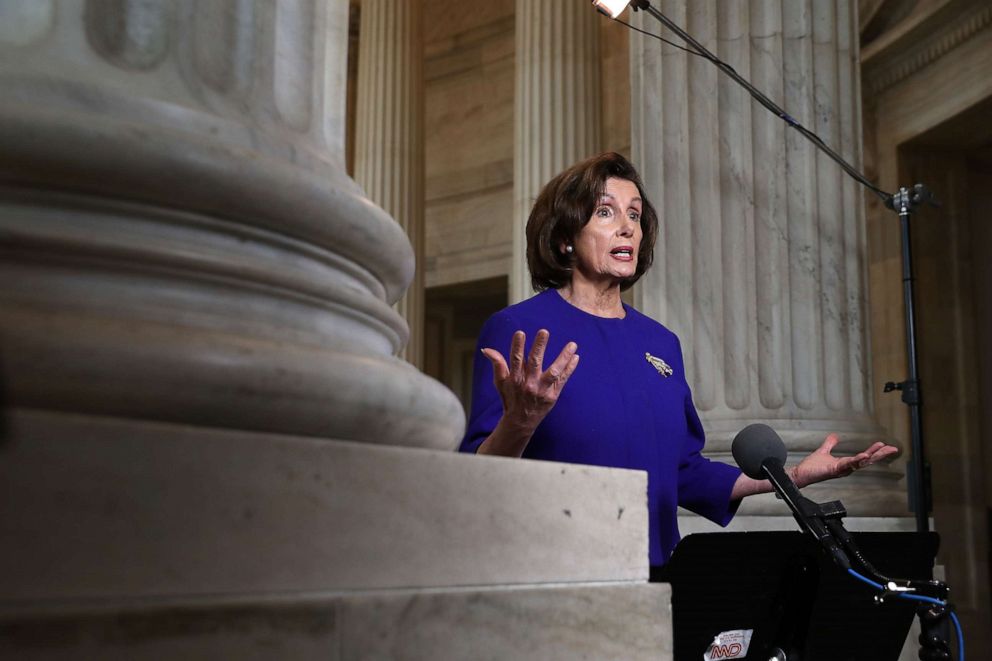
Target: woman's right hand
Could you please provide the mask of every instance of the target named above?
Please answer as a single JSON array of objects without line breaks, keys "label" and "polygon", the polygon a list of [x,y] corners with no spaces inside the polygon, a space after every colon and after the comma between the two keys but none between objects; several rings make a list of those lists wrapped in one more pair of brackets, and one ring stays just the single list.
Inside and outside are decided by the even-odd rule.
[{"label": "woman's right hand", "polygon": [[501,353],[491,348],[482,348],[482,353],[493,364],[494,384],[503,402],[503,416],[497,428],[478,451],[486,453],[519,455],[540,423],[557,401],[563,388],[578,365],[577,345],[573,342],[568,343],[547,370],[542,370],[545,350],[549,339],[549,332],[543,329],[538,331],[528,358],[524,361],[525,334],[522,330],[514,333],[511,344],[509,366]]}]

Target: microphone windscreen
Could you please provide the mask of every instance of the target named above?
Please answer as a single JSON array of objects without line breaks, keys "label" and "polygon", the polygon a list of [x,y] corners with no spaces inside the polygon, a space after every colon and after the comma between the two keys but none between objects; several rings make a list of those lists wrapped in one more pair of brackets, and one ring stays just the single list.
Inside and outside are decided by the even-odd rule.
[{"label": "microphone windscreen", "polygon": [[761,467],[762,463],[769,458],[774,458],[784,465],[787,455],[785,445],[777,433],[769,426],[759,423],[749,425],[740,431],[735,437],[732,443],[732,453],[736,462],[746,475],[754,479],[761,479],[765,477]]}]

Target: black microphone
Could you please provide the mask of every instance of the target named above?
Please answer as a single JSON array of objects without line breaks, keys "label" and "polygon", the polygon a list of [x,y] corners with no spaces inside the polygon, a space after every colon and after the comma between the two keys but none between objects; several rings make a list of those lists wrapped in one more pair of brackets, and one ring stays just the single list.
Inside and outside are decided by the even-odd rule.
[{"label": "black microphone", "polygon": [[784,443],[775,431],[768,426],[760,423],[747,426],[736,435],[732,444],[732,453],[735,460],[745,474],[754,479],[768,479],[776,491],[790,508],[800,528],[809,533],[820,542],[843,569],[850,569],[849,559],[825,525],[820,506],[803,496],[784,470],[787,453]]}]

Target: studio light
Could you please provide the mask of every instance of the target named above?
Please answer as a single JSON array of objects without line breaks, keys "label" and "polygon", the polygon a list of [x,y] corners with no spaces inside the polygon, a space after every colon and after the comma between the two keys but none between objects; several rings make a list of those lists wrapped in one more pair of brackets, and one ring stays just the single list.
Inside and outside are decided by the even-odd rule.
[{"label": "studio light", "polygon": [[626,8],[630,4],[630,0],[593,0],[592,4],[601,12],[608,15],[615,20]]}]

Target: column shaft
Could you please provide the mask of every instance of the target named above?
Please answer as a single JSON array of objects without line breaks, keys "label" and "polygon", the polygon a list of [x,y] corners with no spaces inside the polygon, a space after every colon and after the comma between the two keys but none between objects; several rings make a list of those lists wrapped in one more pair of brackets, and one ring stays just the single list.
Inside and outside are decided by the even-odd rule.
[{"label": "column shaft", "polygon": [[572,164],[598,152],[600,140],[598,25],[599,15],[585,3],[568,0],[516,0],[516,107],[515,112],[513,248],[510,271],[510,302],[516,302],[529,297],[532,292],[526,261],[525,223],[531,208],[543,185],[556,174]]},{"label": "column shaft", "polygon": [[463,426],[459,404],[449,392],[393,356],[407,340],[407,326],[392,307],[413,276],[413,250],[397,222],[371,204],[345,172],[343,151],[348,2],[335,1],[145,3],[135,0],[60,4],[43,0],[11,15],[24,29],[0,31],[0,268],[0,366],[7,406],[401,445],[453,447]]},{"label": "column shaft", "polygon": [[423,201],[423,154],[422,12],[419,1],[397,0],[363,0],[361,6],[356,123],[355,178],[369,197],[401,224],[412,243],[417,262],[412,283],[396,306],[410,327],[410,339],[405,348],[405,356],[414,366],[423,367],[424,279],[422,261],[424,252]]},{"label": "column shaft", "polygon": [[[709,454],[725,458],[736,430],[760,420],[778,429],[797,456],[817,447],[827,432],[838,431],[847,442],[842,451],[852,451],[883,435],[873,417],[866,353],[864,232],[862,192],[829,160],[708,62],[636,34],[632,39],[632,108],[633,154],[662,218],[654,268],[639,282],[635,298],[640,309],[669,326],[682,338],[694,399],[707,430]],[[856,13],[850,2],[672,2],[660,3],[665,13],[853,163],[860,165],[860,139]],[[895,482],[900,475],[890,468],[875,468],[857,478],[878,497],[863,506],[872,513],[903,513],[906,504]],[[640,16],[640,26],[655,29],[653,18]]]}]

